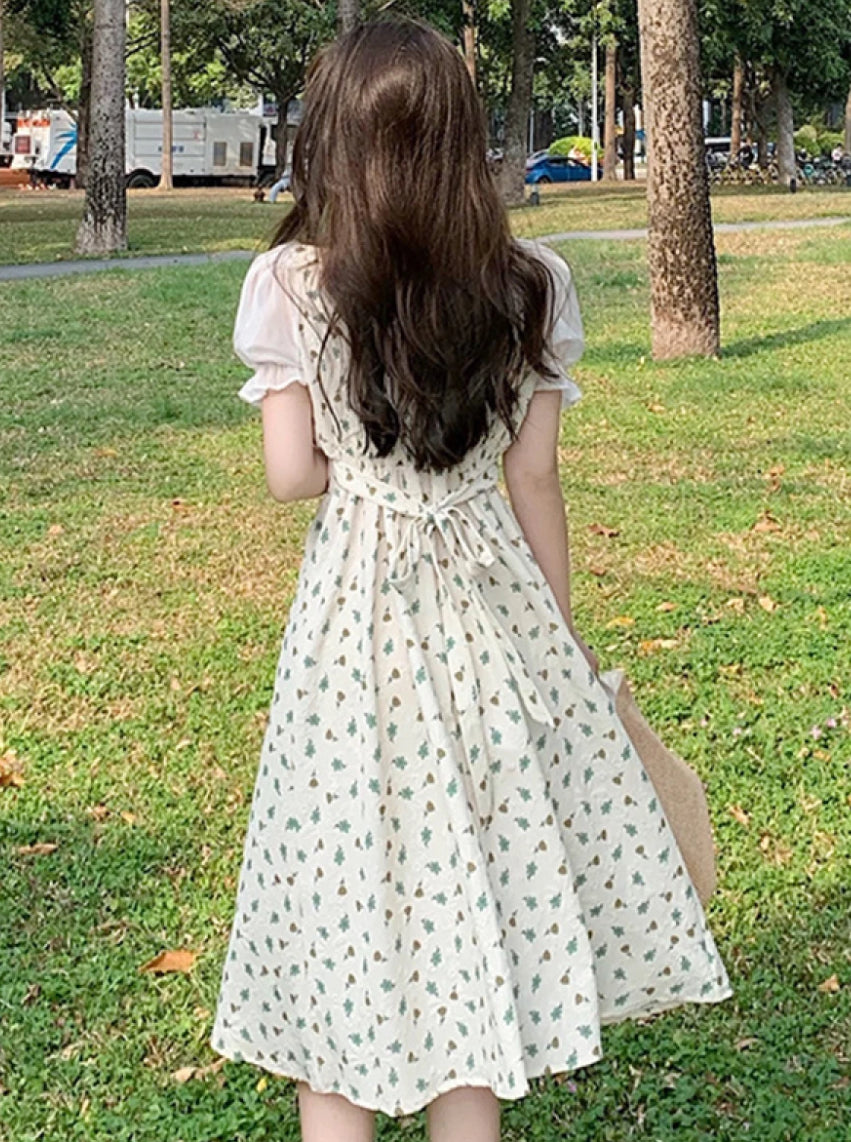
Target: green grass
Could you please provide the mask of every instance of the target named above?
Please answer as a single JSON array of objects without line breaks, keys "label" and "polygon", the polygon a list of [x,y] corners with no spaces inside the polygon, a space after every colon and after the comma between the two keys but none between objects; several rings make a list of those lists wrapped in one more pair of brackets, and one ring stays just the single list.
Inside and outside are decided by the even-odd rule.
[{"label": "green grass", "polygon": [[[173,1073],[216,1059],[207,1045],[266,710],[310,507],[276,505],[263,489],[258,419],[233,395],[246,372],[229,355],[231,324],[243,266],[219,265],[1,285],[0,406],[0,753],[16,751],[24,784],[0,789],[0,832],[5,872],[0,915],[0,1139],[139,1142],[288,1142],[299,1137],[291,1084],[238,1064],[179,1084]],[[724,359],[655,365],[649,359],[646,274],[641,243],[579,243],[564,250],[575,268],[590,345],[577,374],[585,399],[563,419],[562,474],[570,509],[576,620],[606,667],[624,665],[648,716],[706,780],[719,850],[720,889],[710,905],[711,922],[736,992],[718,1007],[686,1009],[604,1030],[604,1061],[565,1080],[536,1080],[528,1098],[502,1107],[506,1142],[706,1142],[847,1141],[851,1099],[851,527],[848,361],[851,357],[851,253],[846,232],[725,235],[719,241],[725,334]],[[200,952],[193,972],[156,978],[137,969],[162,949],[183,947]],[[425,1139],[424,1114],[397,1121],[379,1118],[379,1138]],[[47,855],[21,853],[21,847],[44,842],[59,846]],[[608,539],[591,529],[598,522],[618,531]]]},{"label": "green grass", "polygon": [[[275,225],[289,207],[289,196],[282,196],[276,205],[254,203],[251,189],[183,189],[172,192],[134,191],[128,194],[128,255],[266,248]],[[38,192],[16,189],[0,189],[0,264],[47,262],[74,258],[74,237],[82,213],[83,193],[66,191]],[[571,230],[628,229],[647,225],[645,186],[641,184],[544,186],[541,206],[513,209],[512,223],[516,233],[528,237]],[[851,192],[845,189],[808,188],[793,196],[773,188],[717,188],[713,193],[713,213],[716,221],[737,222],[851,215]]]}]

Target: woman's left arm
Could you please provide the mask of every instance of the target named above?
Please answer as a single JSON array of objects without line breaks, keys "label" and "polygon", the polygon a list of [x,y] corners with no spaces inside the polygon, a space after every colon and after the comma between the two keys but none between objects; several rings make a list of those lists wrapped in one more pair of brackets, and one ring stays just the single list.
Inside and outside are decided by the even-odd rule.
[{"label": "woman's left arm", "polygon": [[268,392],[262,399],[263,446],[267,487],[276,500],[284,502],[313,498],[324,493],[328,483],[328,461],[324,453],[315,447],[312,407],[308,389],[302,384],[294,383],[281,390]]}]

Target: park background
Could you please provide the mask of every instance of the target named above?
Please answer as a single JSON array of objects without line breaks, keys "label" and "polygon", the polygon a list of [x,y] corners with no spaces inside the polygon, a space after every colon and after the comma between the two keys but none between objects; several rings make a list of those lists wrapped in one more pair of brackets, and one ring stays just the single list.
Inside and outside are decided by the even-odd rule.
[{"label": "park background", "polygon": [[[230,332],[247,254],[262,248],[290,201],[254,202],[249,189],[130,192],[126,254],[206,253],[208,261],[49,277],[71,259],[85,191],[37,192],[0,189],[0,840],[6,869],[0,921],[0,1140],[297,1140],[298,1120],[290,1082],[218,1059],[207,1045],[251,794],[279,645],[312,506],[274,504],[264,490],[258,418],[235,397],[246,372],[231,355]],[[689,1008],[604,1031],[605,1059],[588,1070],[535,1080],[529,1097],[502,1107],[507,1142],[743,1139],[846,1142],[851,1104],[851,500],[849,496],[851,316],[851,191],[841,188],[740,187],[734,177],[711,192],[721,309],[721,355],[653,359],[646,240],[638,236],[579,237],[589,231],[641,231],[647,224],[646,185],[621,179],[543,192],[541,205],[511,207],[515,234],[550,238],[575,271],[589,344],[576,375],[585,397],[564,416],[560,457],[571,530],[576,620],[606,668],[623,665],[650,720],[705,780],[717,839],[720,884],[708,912],[736,994],[716,1009]],[[831,93],[786,74],[796,121],[824,129],[850,78],[837,68]],[[379,1122],[379,1138],[425,1139],[424,1114]],[[501,27],[511,69],[511,9],[478,20],[479,44]],[[765,58],[752,73],[763,75],[766,147],[774,132]],[[725,46],[730,99],[737,45]],[[817,35],[800,17],[798,43]],[[450,30],[463,43],[462,14]]]}]

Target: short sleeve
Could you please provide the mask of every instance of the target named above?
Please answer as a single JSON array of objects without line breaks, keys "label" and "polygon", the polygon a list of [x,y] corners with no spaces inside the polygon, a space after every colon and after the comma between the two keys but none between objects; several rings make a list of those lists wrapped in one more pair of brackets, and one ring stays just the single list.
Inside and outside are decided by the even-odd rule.
[{"label": "short sleeve", "polygon": [[234,327],[233,345],[237,356],[255,372],[237,393],[240,398],[258,408],[267,392],[281,390],[296,382],[306,384],[299,348],[299,310],[285,287],[285,267],[280,248],[274,248],[253,260],[244,280]]},{"label": "short sleeve", "polygon": [[534,391],[560,391],[562,395],[561,404],[562,410],[571,406],[582,398],[582,391],[572,378],[570,370],[582,356],[584,349],[584,332],[577,294],[571,272],[565,261],[548,247],[535,243],[529,243],[535,255],[548,266],[552,274],[555,290],[553,309],[553,323],[550,335],[550,344],[552,352],[552,366],[558,375],[553,378],[538,377]]}]

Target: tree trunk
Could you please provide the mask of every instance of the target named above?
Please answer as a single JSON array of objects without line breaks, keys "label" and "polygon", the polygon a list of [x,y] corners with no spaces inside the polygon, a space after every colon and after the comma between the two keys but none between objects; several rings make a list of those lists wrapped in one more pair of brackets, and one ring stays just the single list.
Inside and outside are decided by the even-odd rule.
[{"label": "tree trunk", "polygon": [[89,165],[89,131],[91,100],[92,62],[92,30],[90,22],[86,18],[81,41],[81,81],[77,114],[76,168],[74,177],[75,185],[78,189],[85,189]]},{"label": "tree trunk", "polygon": [[283,175],[287,166],[289,151],[288,126],[287,122],[288,114],[288,106],[293,94],[288,91],[283,93],[275,93],[278,110],[278,119],[273,129],[275,144],[275,181],[279,180]]},{"label": "tree trunk", "polygon": [[777,125],[777,162],[780,182],[788,186],[796,174],[796,164],[794,142],[794,127],[792,106],[785,73],[777,66],[772,73],[772,88],[774,93]]},{"label": "tree trunk", "polygon": [[125,125],[124,95],[125,89],[125,0],[95,0],[92,55],[89,169],[83,218],[77,234],[77,252],[84,254],[105,254],[126,248]]},{"label": "tree trunk", "polygon": [[738,162],[742,144],[742,131],[744,80],[744,70],[741,58],[737,53],[734,62],[731,119],[730,134],[731,138],[730,151],[730,160],[733,164]]},{"label": "tree trunk", "polygon": [[462,8],[464,21],[463,38],[465,62],[474,85],[476,84],[476,23],[475,0],[462,0]]},{"label": "tree trunk", "polygon": [[5,53],[3,31],[3,18],[4,0],[0,0],[0,144],[2,144],[3,130],[5,125],[6,105],[5,68]]},{"label": "tree trunk", "polygon": [[162,142],[162,160],[159,190],[173,190],[173,122],[170,11],[170,0],[161,0],[161,43],[160,47],[161,63]]},{"label": "tree trunk", "polygon": [[844,133],[844,149],[847,155],[851,155],[851,89],[849,89],[845,110]]},{"label": "tree trunk", "polygon": [[617,180],[617,152],[616,109],[617,44],[613,41],[606,43],[605,54],[605,110],[604,133],[603,179],[609,181]]},{"label": "tree trunk", "polygon": [[360,21],[360,7],[359,0],[338,0],[338,32],[345,33],[355,28]]},{"label": "tree trunk", "polygon": [[635,180],[635,159],[636,125],[634,101],[635,97],[634,90],[631,86],[623,89],[622,94],[624,121],[623,148],[624,180],[629,181]]},{"label": "tree trunk", "polygon": [[653,357],[661,359],[693,354],[716,355],[721,347],[716,263],[704,149],[696,0],[638,0],[644,120],[648,150],[648,200],[649,222],[648,255],[651,291],[651,321]]},{"label": "tree trunk", "polygon": [[527,154],[527,135],[532,95],[535,42],[530,26],[531,0],[512,0],[512,59],[511,88],[506,119],[504,157],[500,173],[500,187],[504,201],[509,204],[521,203],[524,199],[525,177],[525,162]]}]

